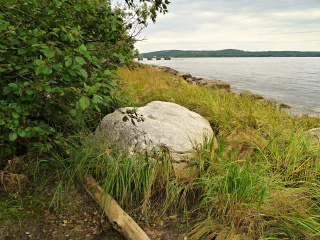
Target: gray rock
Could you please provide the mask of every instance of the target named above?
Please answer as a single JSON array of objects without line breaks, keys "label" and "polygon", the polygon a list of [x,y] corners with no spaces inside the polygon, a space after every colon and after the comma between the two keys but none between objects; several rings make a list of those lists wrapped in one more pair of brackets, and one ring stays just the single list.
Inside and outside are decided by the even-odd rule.
[{"label": "gray rock", "polygon": [[245,97],[250,98],[256,100],[263,99],[263,96],[262,96],[258,94],[253,93],[249,91],[244,91],[240,93],[241,98],[242,97]]},{"label": "gray rock", "polygon": [[100,125],[96,130],[95,135],[98,139],[102,139],[108,142],[116,143],[123,148],[129,153],[140,151],[164,148],[168,149],[173,158],[178,162],[189,158],[195,151],[195,147],[204,141],[204,136],[213,137],[213,132],[208,121],[197,113],[191,111],[186,108],[176,104],[168,102],[155,101],[137,109],[137,114],[142,114],[145,119],[142,123],[136,121],[134,125],[131,121],[123,121],[124,114],[128,108],[123,108],[115,111],[115,112],[104,117]]},{"label": "gray rock", "polygon": [[230,85],[229,83],[214,79],[207,79],[199,78],[196,80],[197,84],[197,85],[207,87],[205,88],[218,89],[223,89],[227,91],[229,91],[231,90]]},{"label": "gray rock", "polygon": [[283,103],[281,103],[280,106],[281,108],[285,109],[289,109],[292,107],[290,105]]},{"label": "gray rock", "polygon": [[311,129],[306,132],[306,135],[311,138],[316,140],[320,140],[320,128],[313,128],[315,129]]},{"label": "gray rock", "polygon": [[182,78],[185,80],[189,78],[192,78],[191,74],[187,73],[186,73],[182,75]]},{"label": "gray rock", "polygon": [[260,99],[259,101],[267,105],[271,105],[272,106],[277,104],[277,102],[273,99]]}]

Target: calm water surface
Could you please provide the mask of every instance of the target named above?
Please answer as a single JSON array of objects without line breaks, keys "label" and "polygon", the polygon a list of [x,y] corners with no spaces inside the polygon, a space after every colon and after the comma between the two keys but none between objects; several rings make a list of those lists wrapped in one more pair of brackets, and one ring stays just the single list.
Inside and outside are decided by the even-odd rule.
[{"label": "calm water surface", "polygon": [[294,107],[290,110],[293,114],[306,113],[320,115],[320,58],[183,58],[172,58],[172,60],[144,60],[143,62],[149,64],[155,64],[163,66],[167,66],[181,72],[189,73],[193,76],[207,78],[215,78],[230,83],[232,90],[236,92],[240,92],[244,90],[248,90],[260,94],[266,98],[272,98],[279,102],[288,104]]}]

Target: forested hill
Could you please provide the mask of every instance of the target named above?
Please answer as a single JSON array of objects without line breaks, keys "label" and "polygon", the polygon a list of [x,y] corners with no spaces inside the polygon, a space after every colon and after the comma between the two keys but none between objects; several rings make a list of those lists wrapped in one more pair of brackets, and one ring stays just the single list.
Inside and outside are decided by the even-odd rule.
[{"label": "forested hill", "polygon": [[259,51],[254,52],[232,49],[227,49],[223,50],[209,51],[202,50],[204,51],[196,51],[168,50],[158,51],[146,53],[139,54],[140,57],[152,57],[156,56],[161,57],[167,56],[174,57],[188,58],[189,57],[320,57],[320,52],[316,52],[288,51]]}]

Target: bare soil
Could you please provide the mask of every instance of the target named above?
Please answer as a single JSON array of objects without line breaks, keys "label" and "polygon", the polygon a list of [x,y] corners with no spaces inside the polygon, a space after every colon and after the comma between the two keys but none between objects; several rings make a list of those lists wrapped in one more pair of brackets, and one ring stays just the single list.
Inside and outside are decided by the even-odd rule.
[{"label": "bare soil", "polygon": [[[81,187],[72,185],[69,191],[67,197],[62,200],[63,204],[58,207],[54,206],[48,208],[56,189],[52,187],[47,187],[42,190],[40,194],[45,197],[36,204],[43,205],[39,213],[34,213],[35,203],[36,201],[33,196],[26,196],[30,198],[29,207],[28,206],[20,211],[26,211],[27,217],[23,216],[21,224],[13,217],[9,216],[8,219],[0,220],[0,240],[22,239],[47,240],[52,239],[67,240],[85,240],[114,239],[121,240],[125,239],[121,234],[114,230],[112,226],[97,204]],[[132,216],[139,225],[148,235],[150,239],[173,240],[185,239],[182,233],[177,230],[179,217],[175,215],[160,217],[156,213],[151,218],[148,226],[142,217],[140,221]],[[0,200],[5,202],[5,191],[0,187]]]}]

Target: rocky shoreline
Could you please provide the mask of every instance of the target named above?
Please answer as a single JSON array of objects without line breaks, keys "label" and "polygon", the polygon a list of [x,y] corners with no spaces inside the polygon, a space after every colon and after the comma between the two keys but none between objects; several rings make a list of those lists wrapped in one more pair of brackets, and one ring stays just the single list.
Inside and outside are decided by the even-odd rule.
[{"label": "rocky shoreline", "polygon": [[[208,79],[195,77],[188,73],[183,73],[166,66],[161,66],[152,64],[148,65],[157,69],[160,71],[168,73],[182,78],[186,83],[205,87],[217,90],[220,89],[225,90],[229,92],[231,92],[231,87],[229,83],[220,80],[214,79]],[[262,102],[269,105],[276,105],[285,112],[289,114],[294,117],[300,117],[306,115],[309,117],[314,117],[319,118],[320,116],[315,114],[301,114],[293,113],[289,110],[293,107],[289,105],[290,104],[280,103],[273,99],[266,99],[261,95],[254,93],[251,92],[247,90],[245,90],[240,93],[236,93],[234,94],[238,94],[242,97],[245,97]]]},{"label": "rocky shoreline", "polygon": [[222,89],[227,91],[231,91],[231,88],[229,83],[214,79],[208,79],[195,77],[188,73],[182,73],[170,68],[170,67],[154,65],[148,65],[154,67],[161,71],[172,74],[178,76],[182,77],[182,79],[186,82],[190,84],[197,85],[213,89]]}]

